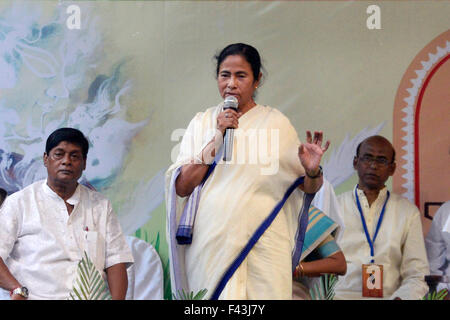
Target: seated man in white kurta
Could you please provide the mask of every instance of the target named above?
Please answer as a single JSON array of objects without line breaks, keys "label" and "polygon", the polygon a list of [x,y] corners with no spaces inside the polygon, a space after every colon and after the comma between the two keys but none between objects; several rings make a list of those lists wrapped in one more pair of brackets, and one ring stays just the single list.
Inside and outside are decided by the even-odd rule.
[{"label": "seated man in white kurta", "polygon": [[[437,291],[444,289],[450,290],[450,264],[450,200],[442,205],[435,214],[429,231],[425,239],[425,243],[429,262],[431,275],[443,276],[442,280],[447,282],[442,282],[437,285]],[[448,294],[445,299],[450,299],[450,294]]]},{"label": "seated man in white kurta", "polygon": [[[339,279],[335,289],[335,299],[381,299],[420,299],[428,292],[428,287],[424,280],[424,276],[430,274],[425,249],[420,214],[416,206],[400,196],[389,192],[385,185],[387,179],[395,173],[395,150],[388,140],[380,136],[374,136],[366,139],[358,147],[353,163],[359,177],[358,185],[352,190],[337,197],[344,219],[345,228],[341,240],[337,242],[342,249],[347,261],[347,274]],[[375,297],[368,294],[363,298],[363,265],[383,265],[382,278],[380,282],[382,290],[382,297]],[[366,286],[371,290],[380,288]],[[369,293],[375,291],[365,291]]]},{"label": "seated man in white kurta", "polygon": [[72,290],[78,264],[86,252],[97,268],[107,280],[112,299],[124,299],[127,291],[127,274],[126,269],[133,261],[132,255],[110,203],[104,196],[82,185],[77,182],[86,166],[88,147],[88,141],[80,131],[70,128],[63,128],[55,131],[48,138],[44,155],[44,163],[48,173],[47,180],[38,181],[8,197],[0,210],[0,287],[10,292],[11,299],[68,299]]}]

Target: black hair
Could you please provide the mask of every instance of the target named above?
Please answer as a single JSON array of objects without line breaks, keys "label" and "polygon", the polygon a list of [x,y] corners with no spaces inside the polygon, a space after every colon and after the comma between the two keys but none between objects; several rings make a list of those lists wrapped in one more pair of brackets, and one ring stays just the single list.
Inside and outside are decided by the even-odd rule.
[{"label": "black hair", "polygon": [[[358,144],[356,151],[356,157],[359,157],[360,148],[362,144],[368,140],[370,138],[375,138],[373,137],[379,138],[385,140],[390,143],[387,139],[382,136],[372,136],[365,139]],[[391,164],[395,162],[395,159],[396,153],[394,148],[391,144],[392,151],[393,151]]]},{"label": "black hair", "polygon": [[261,72],[264,68],[262,65],[260,56],[256,48],[250,45],[242,43],[235,43],[227,46],[218,54],[213,57],[217,60],[216,67],[216,76],[218,76],[221,63],[230,55],[239,55],[245,58],[248,63],[250,64],[254,78],[254,81],[257,81]]},{"label": "black hair", "polygon": [[82,132],[77,129],[71,128],[61,128],[54,131],[48,138],[46,144],[46,149],[45,151],[48,156],[50,151],[60,143],[63,141],[69,142],[79,146],[82,150],[83,158],[86,160],[89,147],[89,143],[85,136],[84,136]]}]

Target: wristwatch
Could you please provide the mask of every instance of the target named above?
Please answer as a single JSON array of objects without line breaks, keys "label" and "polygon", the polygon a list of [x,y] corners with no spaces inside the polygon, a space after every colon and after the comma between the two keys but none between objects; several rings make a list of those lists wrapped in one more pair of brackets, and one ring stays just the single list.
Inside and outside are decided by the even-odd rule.
[{"label": "wristwatch", "polygon": [[306,175],[311,179],[315,179],[321,177],[323,175],[323,171],[321,166],[319,166],[319,169],[316,175],[313,176],[309,175],[307,171],[305,170]]},{"label": "wristwatch", "polygon": [[28,298],[28,293],[29,293],[27,288],[25,287],[18,287],[11,291],[10,296],[14,295],[14,294],[22,296],[24,298]]}]

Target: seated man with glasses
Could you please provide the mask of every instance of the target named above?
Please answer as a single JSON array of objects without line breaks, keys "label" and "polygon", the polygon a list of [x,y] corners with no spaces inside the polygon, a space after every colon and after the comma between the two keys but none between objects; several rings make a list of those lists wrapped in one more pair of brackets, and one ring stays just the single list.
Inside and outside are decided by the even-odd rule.
[{"label": "seated man with glasses", "polygon": [[343,215],[345,228],[339,244],[347,260],[347,272],[345,276],[339,278],[335,291],[335,299],[420,299],[428,292],[428,287],[423,277],[429,273],[429,267],[426,254],[419,210],[416,206],[400,196],[388,191],[385,184],[390,176],[394,174],[396,168],[395,159],[395,151],[391,143],[382,136],[372,136],[361,142],[358,147],[353,161],[353,165],[359,177],[358,183],[353,189],[338,196],[338,201]]}]

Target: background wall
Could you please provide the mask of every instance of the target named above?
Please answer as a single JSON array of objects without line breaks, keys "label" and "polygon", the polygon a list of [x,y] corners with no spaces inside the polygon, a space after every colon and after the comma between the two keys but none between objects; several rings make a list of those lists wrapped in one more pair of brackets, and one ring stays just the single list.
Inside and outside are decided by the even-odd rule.
[{"label": "background wall", "polygon": [[[450,1],[0,1],[0,185],[11,193],[46,175],[41,161],[46,138],[57,127],[70,125],[80,128],[89,138],[92,144],[88,157],[89,163],[83,179],[110,198],[125,231],[153,243],[166,267],[168,258],[165,238],[164,173],[172,161],[171,154],[179,141],[172,141],[171,136],[175,129],[185,128],[195,113],[221,102],[215,80],[213,56],[226,45],[235,42],[246,42],[256,47],[262,56],[266,72],[263,84],[258,90],[257,102],[277,108],[287,115],[303,141],[305,130],[321,129],[332,143],[324,162],[325,175],[333,184],[337,194],[351,189],[357,181],[351,162],[357,144],[365,137],[377,133],[395,142],[396,149],[405,146],[404,91],[410,88],[412,78],[404,76],[414,72],[424,59],[430,60],[423,48],[437,57],[416,86],[419,93],[427,76],[450,52],[449,23]],[[438,131],[429,120],[424,132],[433,133],[442,149],[440,164],[425,169],[429,178],[449,170],[449,98],[445,95],[424,107],[428,115],[444,119]],[[399,169],[399,174],[388,185],[414,202],[414,172],[405,178],[406,169]],[[374,3],[380,10],[380,29],[369,29],[367,25],[375,15],[365,12]],[[437,202],[450,199],[448,179],[442,179]],[[438,78],[437,92],[448,92],[448,72]],[[73,11],[66,12],[71,4],[79,8],[79,28],[69,29],[77,23]],[[411,148],[400,152],[409,159],[415,159]],[[417,106],[416,95],[410,108],[413,117]],[[439,43],[430,47],[431,42],[439,38]]]}]

